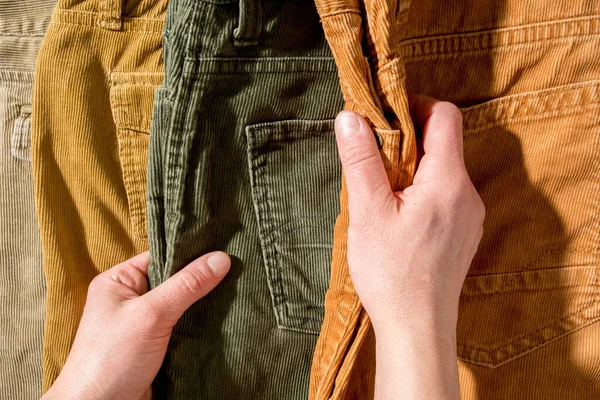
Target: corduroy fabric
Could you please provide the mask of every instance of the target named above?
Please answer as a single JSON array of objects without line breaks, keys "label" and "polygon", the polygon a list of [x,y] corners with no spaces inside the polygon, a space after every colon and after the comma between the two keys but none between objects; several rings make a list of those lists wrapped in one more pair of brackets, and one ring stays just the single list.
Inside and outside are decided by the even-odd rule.
[{"label": "corduroy fabric", "polygon": [[[324,31],[339,68],[339,76],[347,108],[362,114],[372,125],[380,140],[381,148],[380,152],[393,190],[401,190],[412,183],[416,161],[416,143],[414,129],[409,115],[405,72],[399,44],[409,2],[348,0],[335,2],[316,1]],[[347,233],[349,221],[347,206],[347,189],[343,183],[340,197],[341,212],[336,222],[334,234],[334,244],[330,286],[325,299],[326,314],[315,351],[311,375],[310,398],[347,398],[348,394],[361,398],[373,398],[374,368],[361,368],[356,366],[374,366],[374,336],[368,316],[361,305],[348,271],[347,248]],[[353,373],[360,369],[360,374]]]},{"label": "corduroy fabric", "polygon": [[43,389],[48,389],[59,373],[70,350],[86,299],[88,285],[97,274],[147,249],[145,213],[145,189],[148,139],[154,93],[163,78],[162,37],[167,1],[137,0],[60,0],[53,14],[52,21],[39,53],[34,90],[32,154],[36,204],[44,253],[44,269],[47,282],[46,320],[43,353]]},{"label": "corduroy fabric", "polygon": [[148,210],[151,257],[150,284],[156,286],[196,257],[214,249],[229,252],[233,264],[227,277],[207,296],[190,308],[175,327],[162,369],[155,380],[154,392],[159,398],[254,399],[306,399],[308,392],[310,363],[323,315],[323,302],[329,278],[333,227],[338,210],[341,170],[337,154],[332,120],[343,105],[334,62],[325,40],[314,4],[294,1],[213,1],[171,0],[165,34],[165,82],[156,95],[148,168]]},{"label": "corduroy fabric", "polygon": [[0,2],[0,209],[0,399],[38,399],[41,393],[42,357],[42,340],[44,316],[45,285],[42,268],[42,253],[37,220],[35,214],[30,158],[31,118],[31,102],[35,58],[51,16],[54,0],[29,0],[20,2]]},{"label": "corduroy fabric", "polygon": [[[421,2],[400,2],[401,7],[386,1],[364,1],[363,8],[343,11],[341,2],[318,5],[331,49],[351,56],[336,57],[348,109],[349,92],[365,86],[368,76],[347,58],[361,59],[354,51],[363,39],[349,34],[348,21],[364,19],[366,38],[376,30],[386,33],[387,25],[368,25],[374,18],[369,9],[406,10],[396,20],[403,37],[383,36],[383,47],[399,43],[398,52],[406,71],[406,89],[452,102],[463,107],[465,157],[467,169],[487,208],[483,238],[466,280],[461,298],[457,333],[461,394],[463,399],[590,399],[600,397],[599,311],[599,173],[598,150],[600,136],[599,89],[600,2],[582,0],[563,4],[499,0],[486,3],[484,12],[479,1]],[[325,320],[313,362],[310,399],[372,398],[375,369],[374,336],[367,318],[359,317],[361,308],[350,284],[346,263],[336,264],[335,259],[345,260],[345,230],[335,232],[331,285],[327,295]],[[342,191],[340,220],[344,220],[347,199]],[[348,14],[330,27],[331,16]],[[370,57],[378,61],[379,53]]]}]

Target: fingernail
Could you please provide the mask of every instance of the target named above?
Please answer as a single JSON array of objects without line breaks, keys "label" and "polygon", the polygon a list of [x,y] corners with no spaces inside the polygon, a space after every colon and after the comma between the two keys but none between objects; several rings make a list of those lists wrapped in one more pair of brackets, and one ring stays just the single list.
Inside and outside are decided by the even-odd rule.
[{"label": "fingernail", "polygon": [[359,131],[360,127],[360,122],[356,114],[352,112],[348,111],[344,111],[338,115],[336,123],[338,126],[338,134],[343,138],[348,138],[352,137],[355,133]]},{"label": "fingernail", "polygon": [[226,274],[229,269],[230,263],[229,257],[223,253],[218,252],[210,255],[206,261],[208,266],[211,270],[216,276],[222,276]]}]

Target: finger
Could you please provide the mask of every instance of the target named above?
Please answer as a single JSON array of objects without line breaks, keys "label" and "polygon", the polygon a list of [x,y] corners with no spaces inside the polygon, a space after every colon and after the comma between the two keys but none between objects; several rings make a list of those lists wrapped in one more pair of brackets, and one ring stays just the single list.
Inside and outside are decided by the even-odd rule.
[{"label": "finger", "polygon": [[375,200],[379,200],[383,197],[392,195],[391,189],[373,132],[361,116],[351,111],[342,111],[335,120],[335,129],[338,148],[348,190],[348,201],[351,216],[355,211],[369,209]]},{"label": "finger", "polygon": [[150,259],[150,256],[148,250],[135,256],[128,260],[127,260],[122,263],[117,265],[117,267],[122,266],[129,266],[134,268],[138,270],[147,277]]},{"label": "finger", "polygon": [[430,97],[416,94],[409,95],[409,103],[411,115],[415,124],[423,133],[423,150],[425,155],[430,154],[440,157],[445,161],[460,161],[464,164],[463,157],[463,146],[462,115],[459,109],[452,103],[439,101]]},{"label": "finger", "polygon": [[[101,275],[106,275],[109,279],[134,291],[137,296],[140,296],[144,294],[148,291],[148,283],[147,276],[150,259],[148,252],[144,252],[115,266]],[[130,297],[128,294],[126,297]]]},{"label": "finger", "polygon": [[143,301],[147,302],[150,308],[174,324],[190,306],[210,292],[224,277],[229,271],[231,262],[229,256],[222,252],[213,252],[205,255],[195,260],[143,297]]}]

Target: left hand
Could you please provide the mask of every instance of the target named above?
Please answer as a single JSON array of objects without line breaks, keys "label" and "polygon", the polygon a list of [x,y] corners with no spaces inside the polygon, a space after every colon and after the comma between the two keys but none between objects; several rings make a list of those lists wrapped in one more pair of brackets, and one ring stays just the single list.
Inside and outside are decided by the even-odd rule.
[{"label": "left hand", "polygon": [[147,277],[150,255],[146,252],[138,255],[110,269],[94,278],[89,287],[87,300],[79,327],[70,353],[62,371],[54,384],[41,400],[60,399],[151,399],[151,384],[163,361],[174,325],[189,307],[212,290],[230,270],[230,259],[225,253],[217,252],[207,254],[194,261],[155,289],[149,291]]}]

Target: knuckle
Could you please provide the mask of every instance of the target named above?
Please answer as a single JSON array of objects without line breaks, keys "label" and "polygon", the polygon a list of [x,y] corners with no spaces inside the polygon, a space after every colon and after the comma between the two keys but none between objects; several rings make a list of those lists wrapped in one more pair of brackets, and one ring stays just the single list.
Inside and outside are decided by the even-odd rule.
[{"label": "knuckle", "polygon": [[378,154],[370,151],[366,146],[358,144],[352,144],[347,147],[343,154],[343,162],[346,167],[355,167],[359,165],[362,165],[366,162],[374,161]]},{"label": "knuckle", "polygon": [[462,179],[452,180],[450,184],[447,186],[446,195],[446,199],[448,206],[453,207],[464,204],[468,198],[471,191],[470,185],[466,180]]},{"label": "knuckle", "polygon": [[211,279],[210,273],[208,272],[208,268],[203,267],[201,268],[190,268],[186,269],[182,277],[185,289],[191,293],[195,294],[201,292],[206,285],[206,282]]}]

